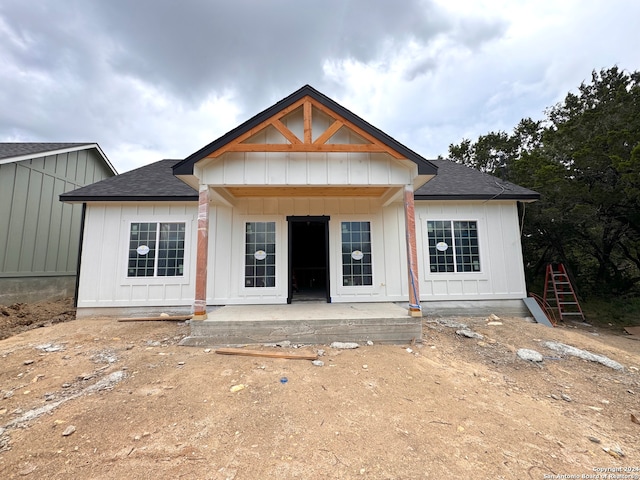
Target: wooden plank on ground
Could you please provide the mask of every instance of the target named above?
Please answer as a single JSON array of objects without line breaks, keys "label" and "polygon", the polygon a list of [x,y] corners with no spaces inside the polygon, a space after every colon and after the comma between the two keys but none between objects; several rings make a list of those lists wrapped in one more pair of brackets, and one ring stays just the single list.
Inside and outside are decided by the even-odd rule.
[{"label": "wooden plank on ground", "polygon": [[181,316],[165,316],[143,317],[133,317],[119,318],[117,322],[131,322],[154,321],[184,321],[189,320],[193,317],[190,315],[185,315]]},{"label": "wooden plank on ground", "polygon": [[549,327],[553,327],[553,325],[548,318],[535,299],[531,297],[527,297],[523,299],[525,304],[537,322]]},{"label": "wooden plank on ground", "polygon": [[283,352],[249,350],[241,348],[221,348],[214,351],[218,354],[227,355],[236,355],[260,357],[293,359],[308,360],[317,360],[317,354],[295,354]]}]

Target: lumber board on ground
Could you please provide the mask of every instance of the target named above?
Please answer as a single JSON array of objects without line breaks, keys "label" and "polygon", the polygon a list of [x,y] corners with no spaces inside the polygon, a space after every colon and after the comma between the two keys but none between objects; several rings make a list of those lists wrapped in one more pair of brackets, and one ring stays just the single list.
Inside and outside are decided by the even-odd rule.
[{"label": "lumber board on ground", "polygon": [[193,317],[190,315],[185,315],[181,316],[169,316],[137,317],[133,317],[119,318],[117,322],[131,322],[154,321],[184,321],[189,320]]},{"label": "lumber board on ground", "polygon": [[318,358],[316,354],[302,354],[298,353],[294,354],[285,352],[261,351],[257,350],[249,350],[241,348],[220,348],[215,351],[217,354],[228,355],[236,355],[260,357],[292,359],[309,360],[315,360]]}]

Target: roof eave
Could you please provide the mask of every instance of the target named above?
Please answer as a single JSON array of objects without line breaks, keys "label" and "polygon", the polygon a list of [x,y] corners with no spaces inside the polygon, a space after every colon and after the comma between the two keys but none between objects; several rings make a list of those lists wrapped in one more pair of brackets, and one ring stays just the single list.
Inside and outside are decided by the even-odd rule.
[{"label": "roof eave", "polygon": [[67,203],[79,203],[102,202],[186,202],[194,202],[198,201],[198,195],[170,196],[137,196],[133,195],[127,196],[83,196],[65,195],[63,194],[59,196],[59,201]]},{"label": "roof eave", "polygon": [[540,195],[538,194],[503,195],[496,195],[472,194],[466,195],[462,194],[456,195],[455,194],[449,195],[424,195],[416,194],[414,198],[416,200],[434,201],[435,200],[481,200],[485,201],[498,200],[511,200],[525,202],[533,202],[540,199]]}]

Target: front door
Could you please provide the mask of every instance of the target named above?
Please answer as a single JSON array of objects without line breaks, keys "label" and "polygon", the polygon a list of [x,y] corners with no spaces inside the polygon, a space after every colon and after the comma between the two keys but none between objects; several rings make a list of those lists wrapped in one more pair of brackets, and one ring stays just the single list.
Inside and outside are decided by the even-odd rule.
[{"label": "front door", "polygon": [[289,269],[289,287],[287,303],[303,301],[325,301],[330,304],[329,271],[329,216],[288,216],[288,221]]}]

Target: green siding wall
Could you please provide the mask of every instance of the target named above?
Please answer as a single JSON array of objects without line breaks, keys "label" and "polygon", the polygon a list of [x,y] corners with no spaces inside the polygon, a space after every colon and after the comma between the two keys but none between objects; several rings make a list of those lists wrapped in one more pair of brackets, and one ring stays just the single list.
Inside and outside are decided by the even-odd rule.
[{"label": "green siding wall", "polygon": [[64,204],[58,200],[61,194],[112,176],[112,172],[94,148],[61,154],[42,157],[0,165],[0,277],[76,275],[82,205]]}]

